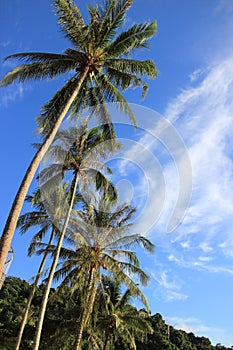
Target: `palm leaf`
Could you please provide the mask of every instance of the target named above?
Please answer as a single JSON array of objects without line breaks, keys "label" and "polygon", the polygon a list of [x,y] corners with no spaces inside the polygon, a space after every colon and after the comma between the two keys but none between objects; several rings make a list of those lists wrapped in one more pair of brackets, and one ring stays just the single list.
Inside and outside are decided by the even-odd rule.
[{"label": "palm leaf", "polygon": [[98,80],[99,85],[102,90],[103,95],[107,102],[114,103],[114,106],[119,110],[129,116],[130,120],[132,121],[134,126],[136,127],[136,121],[135,116],[130,106],[126,100],[120,92],[113,83],[110,82],[105,75],[101,75]]},{"label": "palm leaf", "polygon": [[133,59],[117,58],[115,59],[108,59],[106,62],[106,66],[113,69],[117,70],[123,73],[133,74],[134,75],[142,77],[142,76],[146,76],[150,78],[155,78],[156,76],[156,67],[153,61],[151,60],[144,60],[144,61]]},{"label": "palm leaf", "polygon": [[67,83],[58,91],[56,93],[41,109],[42,114],[38,117],[37,116],[37,120],[38,126],[39,126],[38,131],[45,136],[49,134],[53,127],[58,117],[61,112],[64,105],[66,104],[77,85],[78,83],[78,76],[67,81]]},{"label": "palm leaf", "polygon": [[83,18],[79,9],[72,0],[54,0],[55,13],[58,17],[58,22],[66,38],[70,40],[75,46],[83,50],[85,44],[86,34],[87,29]]},{"label": "palm leaf", "polygon": [[48,62],[36,62],[29,64],[22,65],[15,68],[11,71],[6,74],[1,80],[1,86],[6,86],[13,83],[14,81],[23,82],[31,80],[37,80],[48,79],[46,78],[52,79],[65,73],[72,71],[76,68],[77,64],[76,62],[70,60],[66,60],[60,59],[62,60],[56,60]]},{"label": "palm leaf", "polygon": [[22,234],[26,233],[29,228],[35,226],[39,225],[44,223],[44,222],[47,217],[47,215],[45,211],[43,212],[39,211],[41,212],[32,211],[34,212],[29,212],[20,216],[17,223],[17,228],[21,229],[20,230],[21,235]]},{"label": "palm leaf", "polygon": [[156,21],[151,23],[141,24],[136,24],[134,25],[126,31],[119,35],[115,40],[115,41],[110,44],[106,50],[111,57],[117,57],[129,54],[133,50],[137,48],[143,47],[148,48],[148,41],[156,32]]},{"label": "palm leaf", "polygon": [[[137,284],[124,272],[125,269],[122,265],[125,263],[119,262],[108,255],[107,254],[104,256],[104,260],[107,266],[109,266],[110,271],[112,271],[117,278],[118,279],[124,284],[128,286],[128,288],[134,292],[137,298],[145,305],[147,309],[149,309],[148,304],[148,302],[146,298],[139,288]],[[146,284],[148,281],[148,275],[146,278]],[[124,270],[122,270],[122,266],[123,267]],[[137,270],[140,271],[140,269]]]},{"label": "palm leaf", "polygon": [[100,45],[105,48],[108,43],[113,39],[117,32],[117,31],[124,23],[126,12],[131,6],[133,2],[133,0],[106,0],[104,6],[101,8],[100,13],[102,20],[102,24],[100,30]]},{"label": "palm leaf", "polygon": [[48,62],[48,63],[56,61],[60,62],[63,60],[72,60],[73,62],[73,59],[64,54],[45,53],[43,52],[27,52],[23,53],[18,53],[10,55],[5,58],[4,57],[4,62],[9,59],[14,59],[23,60],[28,63],[39,62]]}]

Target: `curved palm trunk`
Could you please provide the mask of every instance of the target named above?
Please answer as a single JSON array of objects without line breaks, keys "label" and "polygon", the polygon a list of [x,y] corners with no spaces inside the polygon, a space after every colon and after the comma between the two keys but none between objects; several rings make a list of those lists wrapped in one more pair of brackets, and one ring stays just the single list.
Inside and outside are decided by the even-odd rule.
[{"label": "curved palm trunk", "polygon": [[75,198],[78,181],[78,178],[79,174],[77,171],[74,178],[74,185],[70,202],[69,207],[63,227],[62,231],[60,235],[52,264],[50,270],[46,287],[44,293],[40,310],[34,341],[33,350],[38,350],[40,342],[41,335],[44,318],[48,300],[49,294],[53,279],[59,258],[60,253],[62,246],[63,241],[66,231],[70,217],[74,202]]},{"label": "curved palm trunk", "polygon": [[[19,350],[21,341],[26,323],[27,321],[30,308],[32,300],[34,296],[39,279],[43,271],[46,260],[48,255],[48,251],[46,251],[44,255],[37,273],[36,278],[32,286],[32,289],[28,299],[24,315],[18,334],[15,350]],[[55,230],[53,229],[49,240],[48,245],[51,245],[55,234]]]},{"label": "curved palm trunk", "polygon": [[88,288],[87,294],[85,300],[84,307],[86,307],[86,311],[85,308],[82,313],[80,324],[76,340],[75,350],[80,350],[81,348],[81,343],[83,332],[89,319],[90,315],[93,310],[94,303],[96,294],[97,288],[94,280],[94,284],[93,286],[94,269],[92,268],[89,275]]},{"label": "curved palm trunk", "polygon": [[67,113],[80,89],[83,82],[87,75],[89,70],[89,66],[86,66],[81,76],[78,84],[76,88],[70,97],[66,105],[62,111],[55,124],[53,129],[47,137],[42,145],[35,155],[30,164],[20,186],[13,203],[7,220],[5,226],[0,242],[0,279],[1,279],[5,262],[7,258],[8,253],[17,223],[27,192],[42,158],[49,147],[53,141],[56,134],[62,121]]}]

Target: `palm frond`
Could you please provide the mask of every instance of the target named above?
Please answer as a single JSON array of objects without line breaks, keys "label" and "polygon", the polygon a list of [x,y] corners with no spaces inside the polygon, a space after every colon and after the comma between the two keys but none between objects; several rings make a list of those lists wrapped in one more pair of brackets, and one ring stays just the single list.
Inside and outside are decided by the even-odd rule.
[{"label": "palm frond", "polygon": [[26,52],[24,53],[18,53],[10,55],[4,58],[4,62],[7,60],[12,59],[16,59],[25,61],[26,63],[41,62],[45,62],[49,63],[57,61],[60,62],[63,60],[72,60],[72,58],[67,56],[66,54],[56,54],[52,53],[36,52]]},{"label": "palm frond", "polygon": [[38,117],[37,118],[38,130],[41,134],[45,136],[49,134],[53,127],[59,115],[66,104],[70,97],[70,96],[76,87],[78,83],[78,77],[74,77],[67,81],[67,83],[58,91],[55,94],[41,109],[42,114]]},{"label": "palm frond", "polygon": [[133,246],[142,245],[144,249],[145,249],[152,254],[154,251],[154,246],[152,242],[143,236],[137,235],[138,234],[134,234],[132,235],[128,235],[124,237],[122,237],[113,242],[109,244],[109,248],[119,248],[117,249],[123,248],[127,248],[127,249]]},{"label": "palm frond", "polygon": [[[103,256],[103,260],[106,261],[107,267],[109,262],[110,262],[110,267],[114,269],[116,265],[120,270],[129,276],[135,276],[133,277],[139,279],[140,283],[144,286],[146,286],[148,283],[150,278],[149,277],[141,268],[129,262],[121,261],[116,259],[112,257],[111,258],[109,254],[104,254]],[[114,266],[112,265],[114,262]]]},{"label": "palm frond", "polygon": [[119,58],[115,58],[113,59],[108,59],[106,62],[106,66],[115,70],[117,70],[123,73],[125,73],[135,75],[141,77],[155,78],[156,76],[156,67],[153,61],[151,60],[144,60],[144,61],[133,59]]},{"label": "palm frond", "polygon": [[115,40],[115,41],[110,44],[106,50],[111,57],[117,57],[129,54],[133,50],[137,48],[143,47],[148,48],[148,41],[156,32],[156,26],[157,28],[156,22],[151,22],[153,23],[137,24],[134,25],[126,31],[119,35]]},{"label": "palm frond", "polygon": [[17,228],[19,228],[21,234],[23,234],[27,232],[29,228],[39,225],[44,224],[47,218],[47,215],[45,211],[41,212],[42,211],[36,212],[38,211],[33,211],[21,215],[18,220],[17,224]]},{"label": "palm frond", "polygon": [[30,256],[30,257],[34,254],[39,255],[44,254],[47,252],[52,253],[54,250],[55,246],[51,245],[49,247],[47,243],[42,243],[41,240],[47,230],[43,232],[43,230],[40,230],[33,238],[28,248],[28,256]]},{"label": "palm frond", "polygon": [[72,0],[54,0],[55,13],[58,17],[58,22],[66,38],[70,40],[77,48],[83,49],[83,46],[85,43],[87,28],[85,25],[85,23],[80,11]]},{"label": "palm frond", "polygon": [[110,227],[111,226],[115,228],[117,228],[121,227],[132,218],[136,211],[136,209],[137,208],[133,207],[127,203],[123,203],[123,204],[117,207],[108,218],[108,222],[106,223],[106,227]]},{"label": "palm frond", "polygon": [[0,86],[6,86],[11,84],[15,81],[22,82],[33,80],[52,79],[62,74],[72,71],[76,68],[77,64],[76,62],[69,60],[62,59],[60,60],[56,60],[48,62],[36,62],[29,64],[25,64],[17,67],[10,71],[1,79]]},{"label": "palm frond", "polygon": [[100,9],[101,23],[99,38],[99,43],[102,47],[106,47],[116,34],[118,29],[123,26],[127,10],[132,6],[133,0],[106,0],[104,4]]},{"label": "palm frond", "polygon": [[149,89],[149,87],[147,83],[143,83],[143,88],[142,95],[141,99],[144,100],[146,96]]},{"label": "palm frond", "polygon": [[131,86],[136,87],[142,85],[142,80],[135,75],[127,73],[123,73],[118,70],[112,68],[108,68],[107,71],[107,77],[113,84],[117,86],[123,91],[127,89]]},{"label": "palm frond", "polygon": [[113,257],[117,256],[119,258],[123,258],[128,260],[128,261],[136,266],[139,266],[140,264],[138,259],[136,253],[128,250],[118,249],[120,250],[114,249],[108,249],[108,254],[112,255]]},{"label": "palm frond", "polygon": [[[128,270],[131,270],[129,266],[127,266],[127,264],[123,267],[124,263],[116,260],[110,256],[106,254],[105,256],[104,254],[104,260],[107,266],[109,266],[109,269],[114,275],[118,279],[130,289],[141,302],[145,305],[147,309],[149,309],[148,304],[148,302],[146,298],[138,286],[125,272],[131,272]],[[135,267],[133,274],[136,273],[140,273],[141,269]],[[144,282],[142,283],[147,283],[148,281],[148,277],[149,276],[145,275],[145,281],[143,277]],[[134,265],[130,264],[128,264],[132,266]]]},{"label": "palm frond", "polygon": [[[59,164],[53,163],[48,166],[40,171],[39,178],[40,182],[40,186],[46,186],[48,190],[48,182],[49,180],[55,184],[58,182],[54,180],[57,175],[60,175],[60,179],[62,174],[63,176],[63,164]],[[53,188],[55,187],[54,185]]]},{"label": "palm frond", "polygon": [[113,83],[110,82],[105,75],[101,75],[99,78],[98,83],[102,90],[103,95],[106,101],[114,104],[114,105],[120,112],[125,113],[127,114],[135,127],[136,127],[136,119],[134,114],[130,106],[124,97]]}]

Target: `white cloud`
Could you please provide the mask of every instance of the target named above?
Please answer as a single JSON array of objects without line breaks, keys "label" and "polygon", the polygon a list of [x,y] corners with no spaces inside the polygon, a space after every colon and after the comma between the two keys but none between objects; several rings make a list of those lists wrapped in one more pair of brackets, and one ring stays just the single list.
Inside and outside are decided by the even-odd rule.
[{"label": "white cloud", "polygon": [[191,255],[190,252],[186,255],[182,252],[174,252],[169,254],[167,258],[169,262],[174,262],[177,266],[188,269],[195,269],[201,271],[206,271],[210,273],[217,274],[222,274],[233,275],[233,270],[231,266],[229,267],[226,263],[221,265],[214,264],[214,263],[210,264],[210,262],[214,261],[214,256],[200,256],[196,257],[195,254]]},{"label": "white cloud", "polygon": [[188,298],[188,295],[177,292],[176,291],[168,290],[164,295],[163,297],[166,302],[171,302],[177,300],[175,301],[180,300],[184,300]]},{"label": "white cloud", "polygon": [[208,262],[213,260],[213,257],[205,256],[200,256],[198,259],[203,262]]},{"label": "white cloud", "polygon": [[0,46],[2,46],[4,48],[8,47],[11,43],[11,41],[9,40],[4,41],[0,42]]},{"label": "white cloud", "polygon": [[224,255],[229,258],[233,258],[233,240],[232,233],[229,233],[229,237],[227,237],[227,239],[223,242],[219,244],[219,248],[223,251]]},{"label": "white cloud", "polygon": [[22,84],[17,84],[16,86],[12,86],[5,88],[0,93],[0,106],[6,107],[8,104],[16,100],[16,99],[20,99],[24,96],[23,95],[25,88],[23,88]]},{"label": "white cloud", "polygon": [[[192,86],[181,92],[168,106],[165,113],[166,117],[173,122],[184,141],[188,151],[192,167],[193,188],[191,201],[182,224],[172,235],[172,242],[179,242],[181,247],[185,250],[200,251],[199,257],[203,253],[213,253],[221,249],[227,257],[233,257],[233,241],[230,236],[228,227],[232,227],[233,221],[233,162],[232,158],[233,150],[232,134],[233,126],[233,55],[215,65],[206,68],[205,77],[203,71],[194,72],[194,77],[202,73],[204,78],[194,87]],[[170,161],[166,166],[164,170],[166,181],[167,207],[162,216],[158,226],[162,232],[165,228],[172,206],[177,197],[177,191],[181,191],[177,185],[177,174]],[[229,244],[220,244],[226,241]],[[212,261],[212,256],[207,258]],[[184,182],[181,186],[186,186]]]},{"label": "white cloud", "polygon": [[191,82],[195,82],[196,81],[202,76],[203,72],[203,70],[199,68],[197,69],[193,72],[191,73],[189,77]]},{"label": "white cloud", "polygon": [[209,244],[206,242],[202,242],[199,246],[203,252],[208,253],[214,250],[213,249],[210,245],[209,247]]},{"label": "white cloud", "polygon": [[174,271],[165,270],[157,269],[156,273],[155,273],[149,269],[148,269],[150,273],[152,278],[153,278],[157,285],[156,290],[155,288],[154,294],[156,297],[161,299],[166,302],[171,302],[179,300],[184,300],[188,298],[188,295],[185,294],[181,292],[182,286],[182,282],[174,273]]}]

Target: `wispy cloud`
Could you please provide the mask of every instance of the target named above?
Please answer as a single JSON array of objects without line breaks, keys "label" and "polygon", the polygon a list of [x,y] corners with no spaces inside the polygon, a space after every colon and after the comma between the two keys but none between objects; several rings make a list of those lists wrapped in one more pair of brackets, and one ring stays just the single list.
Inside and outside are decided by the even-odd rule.
[{"label": "wispy cloud", "polygon": [[156,273],[148,268],[148,271],[150,274],[152,278],[156,283],[156,288],[154,292],[154,295],[158,298],[163,300],[166,302],[172,302],[176,300],[184,300],[188,298],[188,295],[185,294],[181,292],[182,286],[182,281],[175,275],[174,271],[166,270],[162,270],[158,271],[158,269],[156,269]]},{"label": "wispy cloud", "polygon": [[194,252],[193,252],[192,256],[190,253],[186,255],[184,252],[175,252],[175,248],[174,250],[173,248],[174,252],[169,254],[167,258],[169,262],[174,262],[177,266],[188,269],[193,269],[201,271],[206,271],[210,273],[219,274],[219,273],[224,274],[233,275],[233,268],[228,264],[224,261],[224,265],[220,263],[220,265],[215,264],[210,262],[214,261],[214,255],[213,257],[207,256],[196,256]]},{"label": "wispy cloud", "polygon": [[[180,248],[199,251],[208,254],[199,261],[213,260],[212,252],[221,250],[229,257],[233,256],[233,242],[228,227],[232,227],[233,221],[233,162],[232,157],[233,145],[232,141],[233,115],[233,55],[228,58],[213,66],[206,68],[205,75],[202,70],[202,79],[195,87],[191,86],[171,101],[166,110],[165,114],[176,126],[183,138],[187,148],[192,166],[193,190],[191,202],[182,225],[172,235],[172,242],[180,242]],[[174,188],[175,171],[169,163],[165,169],[166,177],[167,202],[172,203],[177,194]],[[160,220],[159,227],[162,232],[167,218],[167,213]],[[194,77],[200,73],[196,72]]]},{"label": "wispy cloud", "polygon": [[0,106],[4,107],[8,106],[8,104],[16,100],[17,99],[22,99],[25,89],[22,85],[23,84],[18,84],[15,86],[8,87],[0,90]]},{"label": "wispy cloud", "polygon": [[0,42],[0,46],[4,48],[8,47],[11,43],[11,41],[9,40],[4,41]]}]

